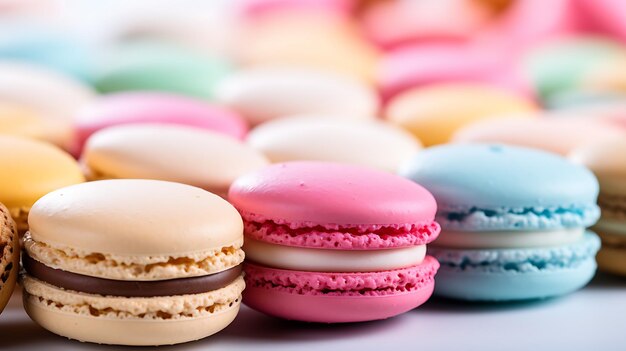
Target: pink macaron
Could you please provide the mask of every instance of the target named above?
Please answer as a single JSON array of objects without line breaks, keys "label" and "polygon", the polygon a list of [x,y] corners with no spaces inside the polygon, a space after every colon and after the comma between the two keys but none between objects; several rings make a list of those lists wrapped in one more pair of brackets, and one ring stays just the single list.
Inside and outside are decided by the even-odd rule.
[{"label": "pink macaron", "polygon": [[455,82],[475,82],[487,84],[526,96],[533,97],[530,86],[506,51],[496,42],[485,42],[481,43],[467,42],[441,42],[407,46],[386,53],[381,62],[377,71],[380,90],[383,100],[388,101],[393,97],[411,88],[438,83]]},{"label": "pink macaron", "polygon": [[206,129],[228,135],[238,139],[243,139],[247,133],[248,129],[247,123],[236,113],[226,108],[214,105],[195,99],[167,93],[139,92],[129,92],[109,95],[98,100],[81,111],[76,118],[76,143],[71,152],[77,156],[81,154],[84,144],[89,136],[101,129],[112,126],[124,124],[151,123],[176,124]]},{"label": "pink macaron", "polygon": [[329,323],[367,321],[388,318],[408,311],[422,304],[431,296],[434,286],[434,276],[439,266],[438,262],[426,254],[426,245],[438,236],[441,227],[434,220],[437,205],[432,195],[422,187],[395,175],[363,167],[323,162],[289,162],[270,166],[237,179],[229,191],[229,200],[240,212],[244,220],[247,263],[245,267],[247,288],[244,294],[244,303],[261,312],[285,319]]}]

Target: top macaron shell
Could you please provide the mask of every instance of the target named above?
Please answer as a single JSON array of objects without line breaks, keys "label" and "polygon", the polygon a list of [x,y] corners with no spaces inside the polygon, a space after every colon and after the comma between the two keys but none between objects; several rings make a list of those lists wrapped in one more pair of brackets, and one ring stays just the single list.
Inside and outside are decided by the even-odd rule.
[{"label": "top macaron shell", "polygon": [[114,94],[104,97],[80,111],[76,116],[77,141],[75,147],[75,153],[79,153],[84,143],[90,135],[101,129],[122,124],[151,123],[159,123],[185,125],[214,131],[240,139],[247,135],[247,124],[238,114],[225,108],[180,95],[154,92],[131,92]]},{"label": "top macaron shell", "polygon": [[90,182],[60,189],[44,196],[32,207],[29,218],[30,234],[34,240],[57,247],[70,248],[83,251],[126,256],[167,255],[178,257],[231,245],[242,241],[243,226],[242,221],[236,210],[220,197],[198,188],[183,184],[153,180],[130,180],[124,179]]},{"label": "top macaron shell", "polygon": [[421,143],[409,133],[399,127],[383,121],[353,121],[341,117],[304,115],[270,121],[258,126],[248,136],[247,141],[249,145],[262,152],[273,162],[283,162],[301,160],[312,160],[338,162],[362,165],[380,169],[395,173],[401,163],[407,160],[421,149]]},{"label": "top macaron shell", "polygon": [[602,188],[602,193],[626,195],[626,157],[626,134],[622,134],[609,137],[580,147],[574,150],[569,156],[572,161],[583,165],[591,169],[598,178]]},{"label": "top macaron shell", "polygon": [[231,183],[238,177],[268,164],[267,159],[259,152],[238,140],[225,135],[191,127],[160,124],[135,124],[117,126],[104,129],[92,135],[86,144],[82,159],[88,170],[88,177],[99,178],[138,178],[174,181],[199,187],[219,195],[225,196]]},{"label": "top macaron shell", "polygon": [[276,118],[299,114],[317,114],[342,115],[347,118],[360,119],[366,118],[373,119],[379,107],[378,97],[370,87],[350,77],[321,70],[287,67],[280,68],[257,68],[239,72],[225,79],[217,88],[216,99],[220,102],[240,113],[253,125]]},{"label": "top macaron shell", "polygon": [[[598,182],[592,173],[585,168],[571,163],[557,155],[537,150],[511,146],[478,144],[452,144],[430,148],[423,151],[402,167],[400,174],[421,184],[431,191],[437,200],[441,213],[470,213],[481,210],[489,220],[497,221],[496,214],[502,212],[527,217],[534,214],[538,217],[536,221],[518,223],[511,228],[508,223],[491,223],[491,230],[530,229],[543,229],[585,225],[590,225],[597,219],[599,212],[595,204],[599,189]],[[437,217],[444,228],[456,218],[443,218]],[[486,228],[464,228],[479,230]]]},{"label": "top macaron shell", "polygon": [[272,165],[250,174],[241,177],[234,182],[229,191],[229,201],[237,208],[253,214],[276,220],[295,223],[352,225],[390,225],[432,222],[437,206],[433,196],[424,188],[408,180],[385,172],[362,167],[333,163],[308,161],[310,162],[291,162]]}]

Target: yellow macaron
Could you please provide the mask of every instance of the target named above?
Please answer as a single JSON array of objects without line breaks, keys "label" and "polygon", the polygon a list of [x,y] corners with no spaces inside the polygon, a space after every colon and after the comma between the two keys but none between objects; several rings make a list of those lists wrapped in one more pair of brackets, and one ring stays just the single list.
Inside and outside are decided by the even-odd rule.
[{"label": "yellow macaron", "polygon": [[4,203],[17,225],[18,230],[22,235],[28,228],[27,219],[31,206],[41,197],[52,191],[66,186],[83,182],[84,177],[78,164],[70,155],[51,144],[26,138],[6,135],[0,135],[0,147],[3,151],[0,155],[0,168],[3,170],[0,175],[0,202]]},{"label": "yellow macaron", "polygon": [[405,92],[392,99],[386,109],[385,114],[387,119],[407,129],[420,139],[426,147],[447,142],[458,129],[472,122],[514,114],[529,114],[537,110],[537,106],[529,99],[503,90],[480,84],[462,84],[440,84],[412,89]]},{"label": "yellow macaron", "polygon": [[42,112],[36,110],[36,109],[5,101],[0,101],[0,134],[16,135],[39,140],[47,141],[65,149],[71,145],[73,138],[73,127],[70,122],[59,119],[45,118]]}]

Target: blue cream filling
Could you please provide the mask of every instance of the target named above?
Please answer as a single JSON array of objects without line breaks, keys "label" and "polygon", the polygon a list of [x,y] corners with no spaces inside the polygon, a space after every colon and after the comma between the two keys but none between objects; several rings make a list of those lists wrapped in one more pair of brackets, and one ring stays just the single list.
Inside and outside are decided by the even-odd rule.
[{"label": "blue cream filling", "polygon": [[437,214],[436,219],[444,230],[475,231],[496,230],[545,230],[578,227],[587,227],[593,225],[600,216],[600,208],[594,204],[566,207],[501,208],[489,209],[476,207],[466,208],[440,208]]},{"label": "blue cream filling", "polygon": [[467,250],[444,248],[428,247],[428,253],[436,258],[440,262],[442,271],[489,273],[523,273],[546,272],[575,268],[594,258],[600,247],[600,240],[595,233],[587,232],[583,238],[575,243],[562,246],[539,248],[515,249]]}]

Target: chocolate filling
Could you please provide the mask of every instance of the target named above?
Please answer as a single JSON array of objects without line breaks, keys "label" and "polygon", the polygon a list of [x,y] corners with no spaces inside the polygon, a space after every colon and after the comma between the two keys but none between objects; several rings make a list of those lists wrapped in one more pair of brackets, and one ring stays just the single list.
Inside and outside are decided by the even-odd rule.
[{"label": "chocolate filling", "polygon": [[242,269],[241,264],[224,271],[204,276],[155,281],[124,281],[100,278],[78,274],[49,267],[34,259],[25,252],[22,256],[22,264],[27,273],[35,278],[61,288],[92,294],[129,297],[151,297],[180,295],[204,293],[222,288],[228,285],[241,275]]}]

